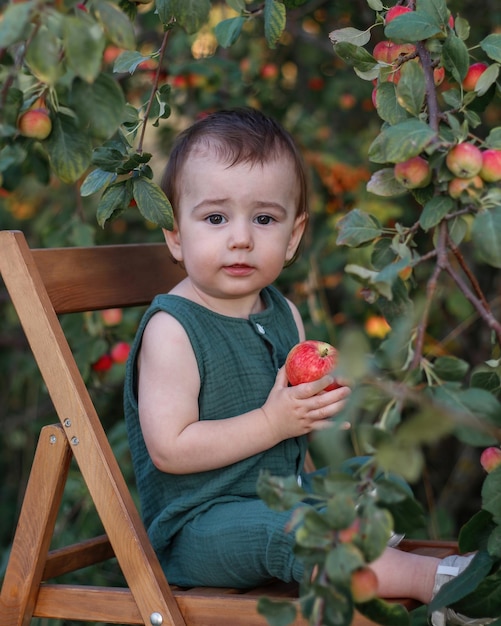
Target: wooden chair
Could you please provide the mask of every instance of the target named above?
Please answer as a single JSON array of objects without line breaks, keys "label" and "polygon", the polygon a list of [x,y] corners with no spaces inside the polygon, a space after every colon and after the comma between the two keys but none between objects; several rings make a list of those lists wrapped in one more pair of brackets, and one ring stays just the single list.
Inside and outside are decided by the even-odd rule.
[{"label": "wooden chair", "polygon": [[[209,588],[179,589],[169,585],[162,571],[59,322],[59,314],[148,304],[156,293],[165,292],[183,277],[182,269],[170,262],[166,246],[162,244],[119,245],[82,248],[31,250],[20,231],[2,231],[0,235],[0,271],[49,392],[60,423],[42,428],[0,596],[0,626],[28,626],[33,616],[47,618],[106,623],[181,626],[264,626],[267,622],[255,611],[259,596],[296,598],[297,587],[277,582],[261,588],[248,591]],[[74,457],[104,527],[105,535],[51,552],[50,545],[72,457]],[[127,588],[68,585],[56,583],[59,576],[115,557],[127,583]],[[407,543],[406,549],[444,556],[454,550],[454,544]],[[366,626],[373,623],[357,614],[354,626]],[[305,626],[305,620],[298,618],[294,626]]]}]

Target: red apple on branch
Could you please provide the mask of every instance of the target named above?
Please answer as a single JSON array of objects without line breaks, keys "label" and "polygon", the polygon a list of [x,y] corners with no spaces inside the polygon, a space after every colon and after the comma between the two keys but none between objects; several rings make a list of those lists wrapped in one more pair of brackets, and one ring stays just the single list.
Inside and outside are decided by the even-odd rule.
[{"label": "red apple on branch", "polygon": [[374,571],[368,567],[361,567],[353,572],[351,579],[351,588],[353,599],[355,603],[364,603],[369,601],[376,597],[378,589],[378,578]]},{"label": "red apple on branch", "polygon": [[466,142],[462,142],[451,148],[446,157],[446,164],[449,170],[456,176],[462,178],[470,178],[478,174],[482,167],[482,153],[480,149],[472,143]]},{"label": "red apple on branch", "polygon": [[[286,359],[285,366],[286,374],[290,384],[293,386],[303,383],[315,381],[330,373],[335,367],[337,363],[337,350],[329,343],[317,340],[307,340],[295,345],[290,351]],[[336,380],[324,390],[328,391],[342,387]]]},{"label": "red apple on branch", "polygon": [[489,66],[485,63],[481,62],[477,62],[469,66],[468,70],[462,84],[464,91],[474,91],[479,78],[485,71]]},{"label": "red apple on branch", "polygon": [[501,180],[501,150],[495,149],[488,149],[482,152],[482,165],[479,176],[486,182],[496,182]]}]

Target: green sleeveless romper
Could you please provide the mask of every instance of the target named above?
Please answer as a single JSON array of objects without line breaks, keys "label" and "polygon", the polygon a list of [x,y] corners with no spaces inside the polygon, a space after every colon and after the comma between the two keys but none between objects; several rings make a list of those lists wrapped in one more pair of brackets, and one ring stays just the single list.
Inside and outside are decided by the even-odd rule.
[{"label": "green sleeveless romper", "polygon": [[154,313],[164,311],[176,318],[186,331],[196,356],[200,375],[199,415],[201,420],[222,419],[241,414],[263,405],[275,381],[277,370],[284,364],[287,353],[300,338],[288,303],[275,287],[268,287],[261,292],[266,309],[245,319],[223,316],[182,297],[171,295],[157,295],[141,321],[127,365],[124,398],[125,417],[143,517],[150,539],[169,581],[182,586],[230,586],[244,588],[260,584],[274,577],[287,581],[301,579],[303,567],[292,554],[293,537],[284,529],[292,513],[271,511],[256,494],[256,484],[260,470],[268,470],[274,475],[288,476],[302,472],[307,443],[306,437],[288,439],[266,451],[223,468],[186,475],[171,475],[155,469],[146,449],[138,420],[136,360],[145,326]]}]

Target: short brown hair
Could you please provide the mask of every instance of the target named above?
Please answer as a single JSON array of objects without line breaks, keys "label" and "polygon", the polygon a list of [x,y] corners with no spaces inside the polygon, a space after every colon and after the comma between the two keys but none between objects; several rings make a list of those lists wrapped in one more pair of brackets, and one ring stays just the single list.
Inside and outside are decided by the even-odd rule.
[{"label": "short brown hair", "polygon": [[299,192],[297,215],[309,215],[307,180],[306,170],[301,154],[292,137],[281,125],[270,117],[253,108],[238,108],[230,110],[220,110],[200,119],[181,133],[176,139],[161,181],[161,186],[172,205],[175,214],[178,205],[180,192],[178,185],[183,167],[195,147],[207,146],[231,166],[242,163],[257,164],[264,164],[285,155],[291,159],[297,177]]}]

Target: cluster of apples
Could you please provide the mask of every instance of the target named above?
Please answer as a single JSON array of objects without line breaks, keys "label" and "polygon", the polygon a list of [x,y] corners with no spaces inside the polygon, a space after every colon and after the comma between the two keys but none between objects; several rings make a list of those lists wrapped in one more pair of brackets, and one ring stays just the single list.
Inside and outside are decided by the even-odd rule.
[{"label": "cluster of apples", "polygon": [[29,109],[20,114],[17,121],[17,126],[20,134],[28,138],[33,138],[39,140],[44,140],[49,136],[52,130],[52,122],[50,117],[50,113],[43,99],[39,97]]},{"label": "cluster of apples", "polygon": [[[472,142],[463,142],[452,147],[446,156],[446,166],[453,176],[448,185],[448,194],[455,199],[464,198],[468,200],[478,197],[486,184],[501,181],[501,151],[496,149],[482,150]],[[376,43],[373,52],[374,58],[380,62],[388,65],[388,72],[383,72],[379,79],[396,83],[400,80],[400,68],[404,58],[411,60],[416,51],[416,46],[408,43],[397,43],[387,40]],[[432,179],[432,170],[426,158],[419,155],[394,165],[394,177],[405,189],[417,189],[427,187]],[[471,64],[462,82],[462,89],[467,92],[474,91],[479,79],[488,68],[487,63],[478,62]],[[398,16],[413,10],[406,6],[397,5],[390,8],[385,15],[386,25]],[[441,84],[445,77],[445,69],[439,66],[434,69],[434,81],[437,86]],[[454,18],[450,15],[449,26],[454,29]],[[376,87],[373,93],[374,104],[376,96]]]},{"label": "cluster of apples", "polygon": [[[409,43],[397,43],[390,40],[382,40],[376,44],[373,50],[373,56],[377,61],[388,65],[388,71],[381,74],[379,79],[397,84],[400,79],[400,68],[403,57],[408,57],[412,58],[416,53],[416,45]],[[385,24],[389,23],[397,17],[412,10],[406,6],[397,5],[392,7],[386,12],[385,19]],[[434,81],[437,86],[441,84],[445,77],[445,70],[441,65],[434,69]],[[376,98],[376,86],[373,91],[372,98],[375,105]],[[454,18],[451,16],[449,23],[452,29],[454,25]]]}]

